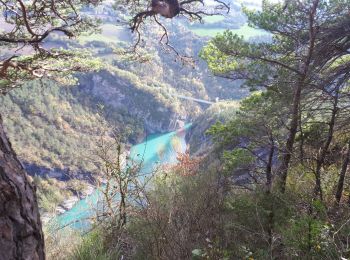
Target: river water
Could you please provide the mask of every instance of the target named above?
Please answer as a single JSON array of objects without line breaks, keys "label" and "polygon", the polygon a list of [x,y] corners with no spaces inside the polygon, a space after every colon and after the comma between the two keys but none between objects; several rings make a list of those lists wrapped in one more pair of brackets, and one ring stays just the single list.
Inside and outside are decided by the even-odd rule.
[{"label": "river water", "polygon": [[[145,174],[150,173],[160,165],[177,163],[177,153],[185,153],[187,146],[185,138],[186,133],[191,126],[191,124],[187,124],[185,127],[176,131],[163,134],[159,134],[149,135],[142,143],[132,146],[129,157],[135,162],[143,160],[141,172]],[[92,194],[81,200],[76,203],[73,208],[60,215],[53,220],[54,225],[60,227],[70,226],[70,227],[78,229],[85,229],[90,226],[88,218],[93,215],[97,207],[97,203],[101,197],[101,192],[95,190]]]}]

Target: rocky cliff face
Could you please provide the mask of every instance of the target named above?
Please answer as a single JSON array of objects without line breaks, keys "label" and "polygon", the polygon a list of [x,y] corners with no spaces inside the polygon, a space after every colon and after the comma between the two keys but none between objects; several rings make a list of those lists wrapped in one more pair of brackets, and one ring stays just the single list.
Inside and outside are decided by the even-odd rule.
[{"label": "rocky cliff face", "polygon": [[170,95],[165,87],[150,86],[142,82],[132,73],[116,69],[114,72],[106,71],[102,71],[98,73],[82,75],[79,79],[79,91],[83,92],[91,96],[96,100],[100,100],[103,105],[108,106],[109,113],[127,113],[144,124],[145,134],[154,133],[160,133],[174,130],[177,128],[179,119],[183,119],[185,113],[177,106],[176,99]]}]

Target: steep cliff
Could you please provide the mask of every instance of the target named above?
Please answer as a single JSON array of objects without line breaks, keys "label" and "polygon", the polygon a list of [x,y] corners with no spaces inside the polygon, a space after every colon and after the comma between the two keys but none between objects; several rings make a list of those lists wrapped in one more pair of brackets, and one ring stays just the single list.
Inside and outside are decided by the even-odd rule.
[{"label": "steep cliff", "polygon": [[[100,171],[93,159],[96,153],[99,139],[107,129],[115,128],[126,136],[125,142],[132,144],[139,142],[149,133],[158,133],[170,131],[179,127],[180,120],[185,120],[187,116],[185,109],[181,108],[175,97],[171,95],[171,90],[168,85],[154,82],[146,84],[140,80],[135,74],[119,69],[114,69],[110,71],[105,70],[92,74],[79,75],[79,85],[70,87],[61,86],[52,81],[30,82],[18,89],[11,91],[8,95],[0,97],[0,108],[5,120],[4,124],[14,148],[27,171],[32,175],[37,175],[43,178],[41,182],[44,189],[39,198],[43,211],[52,211],[67,198],[85,191],[89,185]],[[59,183],[61,193],[57,188]],[[58,182],[51,179],[56,178]]]},{"label": "steep cliff", "polygon": [[119,69],[114,68],[110,71],[105,70],[98,73],[81,75],[79,78],[79,85],[77,89],[79,93],[90,97],[95,105],[101,103],[108,108],[108,112],[107,119],[113,117],[113,113],[120,111],[127,113],[133,117],[138,121],[143,123],[145,134],[152,133],[159,133],[176,130],[176,121],[180,118],[185,119],[187,115],[185,110],[180,104],[176,97],[172,96],[173,89],[170,86],[160,82],[154,82],[146,83],[142,81],[133,73]]}]

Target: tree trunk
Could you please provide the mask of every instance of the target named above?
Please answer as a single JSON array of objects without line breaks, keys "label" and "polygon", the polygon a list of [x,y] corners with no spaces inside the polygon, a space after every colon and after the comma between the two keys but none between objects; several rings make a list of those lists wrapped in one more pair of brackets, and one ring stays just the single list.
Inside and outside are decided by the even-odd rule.
[{"label": "tree trunk", "polygon": [[350,159],[350,140],[345,154],[344,157],[340,174],[337,187],[336,194],[335,196],[337,204],[339,204],[341,199],[344,185],[345,176],[348,166]]},{"label": "tree trunk", "polygon": [[329,148],[333,139],[333,135],[334,131],[335,123],[338,111],[339,91],[339,89],[343,81],[340,81],[337,85],[337,86],[334,90],[335,92],[334,101],[332,109],[332,112],[330,120],[328,124],[329,126],[327,134],[327,138],[324,144],[320,150],[317,156],[316,165],[315,177],[316,179],[314,192],[315,190],[315,196],[320,198],[320,200],[323,200],[323,197],[321,181],[321,169],[324,164]]},{"label": "tree trunk", "polygon": [[36,196],[35,189],[28,179],[25,171],[12,148],[4,130],[1,115],[0,118],[0,260],[24,259],[33,260],[37,260],[45,259],[44,246],[44,240]]},{"label": "tree trunk", "polygon": [[334,100],[330,122],[328,123],[329,127],[326,140],[319,153],[317,157],[316,165],[315,178],[316,178],[315,183],[315,189],[314,187],[315,196],[320,198],[321,202],[323,199],[323,195],[321,183],[321,169],[324,164],[326,156],[333,138],[335,123],[338,110],[338,103],[339,91],[340,83],[335,90],[336,91],[335,95]]},{"label": "tree trunk", "polygon": [[303,80],[304,82],[305,78],[304,76],[297,85],[294,93],[293,100],[292,117],[289,129],[288,137],[286,143],[281,162],[281,167],[280,165],[279,171],[281,176],[280,181],[280,189],[282,193],[284,193],[286,188],[286,184],[289,167],[293,150],[293,149],[295,138],[298,128],[299,111],[300,105],[301,93],[303,85]]},{"label": "tree trunk", "polygon": [[296,84],[293,96],[291,121],[290,125],[287,139],[284,151],[282,157],[281,161],[281,165],[279,169],[280,179],[279,187],[282,193],[284,193],[286,188],[286,183],[291,159],[293,152],[293,148],[296,134],[298,130],[299,122],[300,105],[301,95],[302,91],[305,86],[305,82],[307,78],[309,71],[310,66],[313,55],[315,44],[316,34],[317,32],[314,27],[316,13],[319,0],[315,0],[310,10],[309,15],[309,43],[308,52],[305,61],[299,66],[302,72]]},{"label": "tree trunk", "polygon": [[274,143],[272,136],[270,137],[271,145],[270,150],[266,167],[266,187],[267,193],[269,193],[271,192],[272,180],[272,168],[274,152],[275,148]]}]

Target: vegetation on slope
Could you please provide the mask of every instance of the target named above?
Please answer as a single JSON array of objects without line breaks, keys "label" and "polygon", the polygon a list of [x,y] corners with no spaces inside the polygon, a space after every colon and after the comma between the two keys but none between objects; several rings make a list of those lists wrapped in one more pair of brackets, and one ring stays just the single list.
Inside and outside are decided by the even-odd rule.
[{"label": "vegetation on slope", "polygon": [[[264,1],[262,11],[245,10],[250,25],[268,32],[273,36],[270,42],[248,42],[231,31],[227,31],[214,37],[200,53],[216,75],[240,82],[253,93],[239,103],[221,102],[214,105],[196,120],[190,141],[201,156],[192,157],[187,153],[178,155],[178,165],[165,167],[145,179],[139,167],[121,167],[120,158],[122,144],[120,139],[113,151],[101,150],[104,163],[96,165],[90,161],[83,165],[80,157],[89,158],[83,153],[92,148],[102,128],[94,107],[98,103],[103,103],[108,110],[103,119],[119,126],[122,133],[139,126],[139,120],[143,117],[145,128],[162,129],[169,127],[172,115],[193,116],[200,111],[199,106],[189,103],[180,105],[173,94],[188,95],[192,90],[202,98],[224,95],[217,86],[211,91],[207,82],[217,82],[199,73],[198,78],[187,80],[193,72],[179,70],[176,66],[161,64],[167,59],[151,48],[147,50],[156,53],[153,67],[131,64],[122,60],[111,58],[111,49],[102,50],[106,62],[118,67],[95,74],[80,75],[80,86],[75,89],[60,89],[50,82],[50,90],[44,100],[37,83],[29,83],[28,87],[2,98],[5,111],[10,119],[7,127],[20,155],[46,168],[65,169],[78,176],[82,167],[91,172],[104,172],[107,182],[102,188],[105,202],[90,232],[83,237],[74,234],[75,243],[70,243],[65,232],[64,242],[55,234],[47,238],[48,255],[55,259],[322,259],[348,259],[350,255],[348,241],[350,229],[349,219],[350,185],[348,173],[350,158],[349,109],[350,42],[349,37],[349,0],[310,0],[301,2],[291,1],[272,3]],[[47,179],[35,178],[34,182],[40,187],[39,198],[48,210],[63,198],[58,189],[70,189],[69,184]],[[91,35],[91,39],[81,42],[86,45],[91,40],[103,49],[109,40]],[[72,183],[73,191],[81,189],[81,183]],[[179,34],[178,45],[184,42],[186,35]],[[132,133],[135,139],[143,133],[143,129]],[[175,138],[171,142],[176,147],[180,141]],[[211,24],[224,22],[213,18]],[[108,115],[108,111],[116,111],[117,115]],[[163,118],[159,126],[152,123]],[[21,95],[34,97],[22,100]],[[211,135],[210,139],[204,136],[204,131]],[[43,149],[31,150],[32,145]],[[123,110],[125,104],[131,111]],[[184,50],[190,53],[198,50]]]},{"label": "vegetation on slope", "polygon": [[[187,155],[179,156],[179,165],[161,170],[154,178],[152,185],[142,193],[143,202],[135,206],[132,193],[127,203],[127,222],[116,230],[105,229],[108,217],[97,227],[100,255],[110,252],[129,259],[344,259],[350,258],[348,242],[349,230],[349,187],[348,169],[350,160],[349,125],[349,64],[348,53],[349,45],[348,30],[343,26],[348,23],[349,0],[331,1],[310,0],[304,2],[264,3],[262,11],[256,12],[247,11],[250,23],[274,34],[272,41],[267,43],[247,42],[229,32],[216,36],[201,53],[215,74],[236,79],[244,79],[244,85],[253,91],[252,95],[242,101],[234,116],[223,123],[214,124],[209,131],[217,148],[209,156],[217,155],[221,160],[212,161],[205,158],[191,158]],[[86,251],[83,244],[78,250]],[[117,213],[112,217],[117,218],[122,217]]]},{"label": "vegetation on slope", "polygon": [[[123,47],[131,43],[132,36],[128,30],[112,24],[121,14],[112,9],[108,4],[101,8],[90,8],[85,12],[101,17],[104,22],[101,26],[101,32],[91,32],[80,36],[75,40],[68,40],[64,35],[52,33],[43,45],[47,48],[87,49],[103,60],[97,65],[93,59],[87,64],[97,68],[105,68],[101,71],[76,75],[78,86],[66,87],[52,81],[33,81],[1,98],[0,107],[7,119],[5,122],[8,133],[16,151],[30,173],[47,178],[47,184],[56,183],[51,177],[63,181],[78,179],[83,183],[92,181],[92,176],[98,172],[96,164],[89,159],[96,146],[97,139],[102,131],[96,112],[103,106],[103,119],[125,134],[129,143],[137,143],[148,133],[172,130],[176,127],[176,120],[189,120],[201,113],[201,107],[196,103],[188,101],[183,102],[175,97],[179,94],[209,99],[224,95],[222,90],[228,82],[209,77],[206,65],[201,64],[199,68],[185,68],[173,61],[172,55],[164,55],[162,49],[149,46],[144,50],[153,58],[149,63],[143,64],[132,62],[114,53],[116,46]],[[196,56],[203,44],[198,38],[192,39],[187,30],[177,24],[172,27],[175,35],[174,42],[188,51],[190,55]],[[49,196],[52,202],[50,206],[42,204],[45,209],[53,208],[72,195],[70,185],[64,185],[62,196]],[[156,46],[156,32],[145,34],[146,38]],[[230,95],[237,98],[245,94],[233,90]],[[61,78],[62,83],[75,83]],[[52,184],[52,190],[54,190],[56,184]],[[85,62],[78,59],[76,63]]]},{"label": "vegetation on slope", "polygon": [[237,109],[239,108],[239,101],[219,101],[221,102],[214,103],[199,116],[195,119],[189,132],[186,137],[190,150],[189,149],[190,154],[195,155],[201,155],[210,153],[213,145],[211,136],[207,133],[210,127],[214,124],[218,122],[224,123],[228,121],[234,117]]}]

